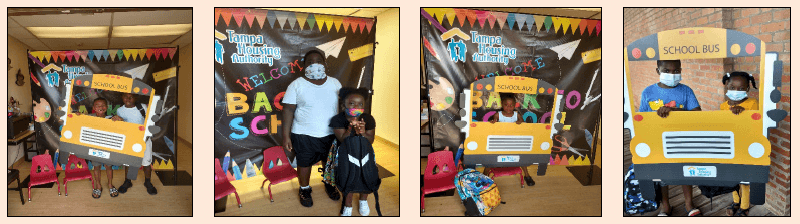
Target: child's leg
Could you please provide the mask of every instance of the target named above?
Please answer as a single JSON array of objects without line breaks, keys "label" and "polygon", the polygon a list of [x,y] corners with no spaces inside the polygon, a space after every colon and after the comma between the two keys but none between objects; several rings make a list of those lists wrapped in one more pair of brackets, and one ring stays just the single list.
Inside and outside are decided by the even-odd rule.
[{"label": "child's leg", "polygon": [[740,208],[744,210],[750,208],[750,185],[746,185],[742,184],[740,187],[741,203]]},{"label": "child's leg", "polygon": [[694,207],[692,201],[692,185],[682,185],[682,188],[685,201],[685,208],[687,212],[691,211]]},{"label": "child's leg", "polygon": [[370,195],[367,193],[361,193],[360,196],[360,200],[367,200],[367,197]]},{"label": "child's leg", "polygon": [[346,197],[344,203],[345,201],[345,207],[353,207],[352,204],[353,194],[355,194],[351,192],[349,193],[348,193]]},{"label": "child's leg", "polygon": [[92,187],[94,188],[92,189],[100,189],[102,188],[101,177],[100,173],[101,167],[100,165],[94,165],[94,175],[95,181],[93,182],[97,185]]},{"label": "child's leg", "polygon": [[520,168],[523,170],[525,178],[526,177],[530,177],[530,174],[528,172],[527,167],[524,167],[524,166]]},{"label": "child's leg", "polygon": [[669,201],[669,187],[667,186],[661,186],[662,199],[661,200],[661,212],[668,214],[671,214],[671,207]]},{"label": "child's leg", "polygon": [[107,177],[108,181],[107,181],[109,189],[110,188],[114,187],[113,186],[112,182],[113,178],[113,171],[111,166],[109,165],[105,165]]}]

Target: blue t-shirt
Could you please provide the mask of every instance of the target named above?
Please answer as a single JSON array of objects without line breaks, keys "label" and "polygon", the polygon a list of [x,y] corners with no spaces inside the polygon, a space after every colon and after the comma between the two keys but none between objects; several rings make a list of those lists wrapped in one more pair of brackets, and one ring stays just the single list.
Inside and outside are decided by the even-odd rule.
[{"label": "blue t-shirt", "polygon": [[692,89],[686,85],[680,84],[673,88],[661,88],[657,83],[647,87],[642,93],[639,112],[651,112],[656,111],[663,106],[668,106],[676,108],[684,108],[687,110],[692,110],[700,106]]}]

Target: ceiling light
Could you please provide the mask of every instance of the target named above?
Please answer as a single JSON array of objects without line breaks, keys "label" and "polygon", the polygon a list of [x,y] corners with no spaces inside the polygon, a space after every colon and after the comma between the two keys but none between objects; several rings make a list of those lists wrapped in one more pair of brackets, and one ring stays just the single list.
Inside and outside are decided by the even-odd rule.
[{"label": "ceiling light", "polygon": [[192,24],[167,24],[163,25],[150,25],[128,26],[113,26],[112,37],[131,37],[154,36],[173,36],[180,35],[184,34],[192,29]]},{"label": "ceiling light", "polygon": [[109,28],[108,26],[89,26],[85,27],[26,27],[30,32],[39,38],[100,38],[107,37]]}]

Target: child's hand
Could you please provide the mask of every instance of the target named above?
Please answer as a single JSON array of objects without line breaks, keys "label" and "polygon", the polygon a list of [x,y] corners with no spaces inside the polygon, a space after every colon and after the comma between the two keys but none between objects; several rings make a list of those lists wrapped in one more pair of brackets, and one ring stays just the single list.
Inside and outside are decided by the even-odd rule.
[{"label": "child's hand", "polygon": [[360,121],[356,121],[355,123],[356,131],[357,134],[365,134],[365,123],[363,119],[363,117]]},{"label": "child's hand", "polygon": [[657,115],[663,118],[666,118],[673,109],[672,107],[665,106],[661,106],[657,111]]},{"label": "child's hand", "polygon": [[518,120],[517,119],[516,124],[520,124],[523,123],[523,120]]},{"label": "child's hand", "polygon": [[736,105],[738,106],[734,106],[729,109],[736,115],[739,115],[741,113],[745,110],[743,107]]},{"label": "child's hand", "polygon": [[492,116],[489,120],[489,122],[493,124],[498,121],[498,115],[496,112],[496,114]]},{"label": "child's hand", "polygon": [[114,121],[122,121],[124,120],[120,117],[116,115],[112,117],[111,120]]}]

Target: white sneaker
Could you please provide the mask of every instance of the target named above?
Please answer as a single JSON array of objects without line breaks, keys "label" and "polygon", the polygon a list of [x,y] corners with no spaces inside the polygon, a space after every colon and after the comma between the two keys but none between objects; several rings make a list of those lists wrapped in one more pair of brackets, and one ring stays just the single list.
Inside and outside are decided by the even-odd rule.
[{"label": "white sneaker", "polygon": [[350,207],[344,207],[343,214],[342,212],[341,216],[352,216],[352,209],[354,208]]},{"label": "white sneaker", "polygon": [[359,213],[363,216],[368,216],[370,212],[370,211],[367,200],[359,200]]}]

